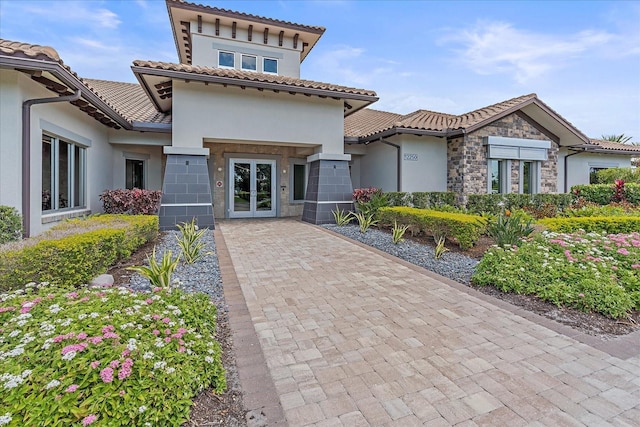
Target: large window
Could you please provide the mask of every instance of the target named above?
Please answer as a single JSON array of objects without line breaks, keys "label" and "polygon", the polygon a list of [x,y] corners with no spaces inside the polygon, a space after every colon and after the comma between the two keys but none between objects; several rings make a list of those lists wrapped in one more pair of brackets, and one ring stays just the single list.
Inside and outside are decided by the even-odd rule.
[{"label": "large window", "polygon": [[144,178],[144,166],[145,162],[142,160],[130,159],[126,159],[126,182],[125,184],[127,189],[134,189],[132,188],[145,189]]},{"label": "large window", "polygon": [[538,192],[537,177],[537,171],[538,163],[525,161],[526,162],[522,162],[521,169],[521,193],[528,194],[534,194]]},{"label": "large window", "polygon": [[235,57],[234,53],[230,52],[219,51],[219,67],[223,67],[234,68],[235,66]]},{"label": "large window", "polygon": [[86,149],[76,144],[51,136],[43,134],[42,145],[42,211],[51,211],[85,206],[85,167]]},{"label": "large window", "polygon": [[507,193],[507,184],[506,180],[507,176],[507,161],[505,160],[490,159],[489,162],[490,179],[489,186],[490,193],[492,194]]},{"label": "large window", "polygon": [[293,160],[290,169],[291,173],[290,174],[291,196],[290,198],[292,202],[304,202],[306,194],[307,174],[307,166],[305,160]]}]

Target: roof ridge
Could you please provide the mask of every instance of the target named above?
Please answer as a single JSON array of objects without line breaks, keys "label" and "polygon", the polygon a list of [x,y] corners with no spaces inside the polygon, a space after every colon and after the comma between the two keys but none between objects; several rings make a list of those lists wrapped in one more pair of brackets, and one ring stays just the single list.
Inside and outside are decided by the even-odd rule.
[{"label": "roof ridge", "polygon": [[478,108],[456,116],[457,117],[461,118],[466,115],[472,114],[480,111],[481,110],[485,110],[496,107],[518,100],[522,99],[522,102],[529,99],[537,98],[537,93],[530,93],[530,94],[518,96],[505,100],[486,106]]},{"label": "roof ridge", "polygon": [[101,82],[108,83],[127,84],[131,85],[140,86],[140,84],[138,83],[129,82],[125,82],[113,80],[90,78],[83,77],[82,80],[88,81]]}]

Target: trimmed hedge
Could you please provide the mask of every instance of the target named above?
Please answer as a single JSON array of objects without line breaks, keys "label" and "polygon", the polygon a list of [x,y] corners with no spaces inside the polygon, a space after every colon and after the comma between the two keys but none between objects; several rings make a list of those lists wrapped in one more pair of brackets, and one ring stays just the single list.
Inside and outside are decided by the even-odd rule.
[{"label": "trimmed hedge", "polygon": [[411,202],[411,193],[403,192],[388,192],[384,194],[390,206],[410,206]]},{"label": "trimmed hedge", "polygon": [[7,206],[0,205],[0,244],[20,240],[22,236],[22,221],[21,216],[15,208]]},{"label": "trimmed hedge", "polygon": [[448,238],[453,239],[457,242],[461,249],[468,249],[472,247],[486,230],[486,224],[484,219],[479,216],[406,207],[389,207],[378,210],[378,218],[383,225],[390,225],[396,222],[403,225],[409,225],[413,232],[417,230],[436,237],[444,235]]},{"label": "trimmed hedge", "polygon": [[[590,185],[576,185],[571,187],[571,191],[575,198],[580,197],[589,202],[596,203],[600,205],[607,205],[613,201],[616,192],[615,185],[609,184],[594,184]],[[630,203],[636,205],[640,205],[640,184],[632,183],[625,183],[624,188],[624,195],[626,200]]]},{"label": "trimmed hedge", "polygon": [[[539,209],[548,204],[556,206],[558,213],[570,205],[573,199],[572,194],[563,193],[557,194],[524,194],[510,193],[508,194],[469,194],[466,208],[471,212],[478,214],[486,213],[496,215],[500,213],[501,209],[508,209],[513,210],[522,209],[529,207]],[[504,203],[503,207],[498,206],[500,203]]]},{"label": "trimmed hedge", "polygon": [[581,217],[559,218],[550,218],[539,220],[537,223],[542,225],[551,231],[569,233],[581,230],[588,232],[604,232],[610,234],[631,233],[640,231],[640,216],[598,216],[594,217]]},{"label": "trimmed hedge", "polygon": [[634,168],[610,168],[598,170],[595,174],[596,182],[598,184],[614,184],[615,181],[619,179],[623,180],[626,183],[640,183],[640,168],[632,169]]},{"label": "trimmed hedge", "polygon": [[[96,276],[105,272],[107,268],[118,260],[130,256],[133,251],[146,242],[156,238],[158,230],[158,217],[145,215],[136,216],[128,215],[100,215],[82,219],[71,220],[53,228],[43,235],[34,238],[35,244],[28,244],[16,249],[8,248],[0,252],[0,290],[4,291],[19,288],[30,282],[47,282],[59,286],[76,286],[86,283]],[[56,233],[62,236],[56,238]]]},{"label": "trimmed hedge", "polygon": [[421,209],[426,209],[438,207],[444,205],[454,206],[456,202],[456,193],[450,192],[411,192],[411,198],[413,207]]}]

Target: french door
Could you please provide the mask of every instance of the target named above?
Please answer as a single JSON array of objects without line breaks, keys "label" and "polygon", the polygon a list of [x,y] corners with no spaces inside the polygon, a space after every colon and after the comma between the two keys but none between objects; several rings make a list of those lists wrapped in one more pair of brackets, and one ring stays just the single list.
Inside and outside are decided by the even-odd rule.
[{"label": "french door", "polygon": [[266,217],[276,217],[276,182],[275,178],[276,160],[246,159],[230,159],[229,169],[230,173],[229,180],[232,185],[229,196],[230,201],[229,218]]}]

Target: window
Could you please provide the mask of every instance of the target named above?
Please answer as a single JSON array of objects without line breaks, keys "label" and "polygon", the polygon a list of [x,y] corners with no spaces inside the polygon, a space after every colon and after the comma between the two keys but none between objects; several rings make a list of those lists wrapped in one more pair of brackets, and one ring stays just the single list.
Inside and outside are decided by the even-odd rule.
[{"label": "window", "polygon": [[507,165],[507,160],[502,160],[490,159],[489,162],[490,179],[489,186],[489,192],[492,194],[506,193],[507,187],[506,179],[507,175],[506,171]]},{"label": "window", "polygon": [[277,59],[265,58],[263,60],[263,71],[264,73],[268,73],[277,74],[278,72],[278,63]]},{"label": "window", "polygon": [[244,70],[253,71],[257,71],[257,58],[254,56],[246,55],[242,55],[242,63],[241,68]]},{"label": "window", "polygon": [[522,162],[521,175],[521,193],[528,194],[532,194],[537,193],[537,162]]},{"label": "window", "polygon": [[219,67],[223,67],[234,68],[235,66],[235,58],[234,53],[221,51],[219,53]]},{"label": "window", "polygon": [[291,194],[290,198],[292,202],[302,202],[305,200],[307,179],[307,166],[305,161],[301,159],[292,160],[290,171],[290,176]]},{"label": "window", "polygon": [[589,184],[598,184],[599,182],[597,178],[597,173],[598,171],[607,169],[609,168],[603,167],[590,167],[589,170]]},{"label": "window", "polygon": [[125,185],[127,189],[134,189],[132,188],[145,189],[144,180],[144,160],[126,159],[126,179]]},{"label": "window", "polygon": [[86,149],[76,144],[62,140],[58,138],[43,134],[42,143],[42,211],[48,211],[85,206],[85,167]]}]

